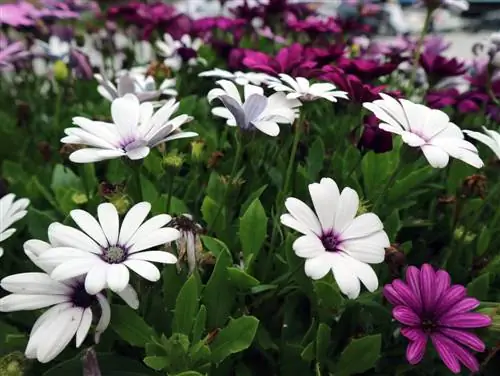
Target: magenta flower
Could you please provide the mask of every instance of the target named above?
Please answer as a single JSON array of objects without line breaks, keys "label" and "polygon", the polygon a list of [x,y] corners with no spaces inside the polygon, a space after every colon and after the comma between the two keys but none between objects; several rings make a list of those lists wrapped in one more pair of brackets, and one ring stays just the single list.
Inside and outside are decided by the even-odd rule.
[{"label": "magenta flower", "polygon": [[362,150],[372,150],[376,153],[384,153],[392,150],[393,148],[392,134],[384,130],[380,129],[378,120],[376,116],[371,114],[364,117],[363,122],[363,131],[359,141],[357,147]]},{"label": "magenta flower", "polygon": [[288,28],[294,31],[299,32],[305,32],[313,36],[316,36],[321,33],[342,33],[342,29],[337,23],[334,18],[323,19],[312,16],[310,16],[303,20],[297,18],[293,13],[289,13],[286,18],[286,24]]},{"label": "magenta flower", "polygon": [[30,14],[30,10],[36,9],[30,4],[0,4],[0,25],[4,24],[9,25],[13,27],[25,27],[34,26],[35,20],[31,18]]},{"label": "magenta flower", "polygon": [[342,59],[338,65],[344,71],[349,74],[352,74],[359,78],[363,81],[371,81],[376,79],[382,76],[388,75],[395,71],[399,64],[394,62],[388,62],[382,63],[375,60],[365,59],[361,59]]},{"label": "magenta flower", "polygon": [[11,67],[13,63],[28,56],[29,54],[23,42],[20,41],[9,44],[7,40],[0,37],[0,70],[5,67]]},{"label": "magenta flower", "polygon": [[427,74],[429,76],[439,79],[446,77],[457,76],[461,75],[466,71],[466,67],[465,63],[460,61],[455,58],[450,59],[441,55],[435,55],[428,53],[424,52],[420,58],[420,64]]},{"label": "magenta flower", "polygon": [[490,326],[492,319],[486,315],[469,311],[478,307],[480,303],[477,299],[467,296],[466,288],[461,285],[452,285],[450,275],[444,270],[435,271],[431,265],[425,264],[419,269],[411,265],[406,272],[406,283],[398,279],[384,287],[384,295],[393,306],[393,317],[403,325],[401,332],[410,342],[407,348],[406,355],[409,364],[417,364],[423,359],[429,338],[446,366],[454,373],[460,373],[461,363],[473,372],[479,371],[479,363],[469,349],[480,352],[485,351],[485,346],[481,339],[469,330]]},{"label": "magenta flower", "polygon": [[299,76],[309,78],[315,73],[313,69],[318,64],[314,61],[309,61],[305,53],[305,49],[300,43],[295,43],[290,46],[282,48],[277,54],[276,57],[272,57],[261,52],[249,50],[245,52],[245,56],[243,60],[243,64],[250,69],[270,74],[276,76],[280,73],[285,73],[295,77]]}]

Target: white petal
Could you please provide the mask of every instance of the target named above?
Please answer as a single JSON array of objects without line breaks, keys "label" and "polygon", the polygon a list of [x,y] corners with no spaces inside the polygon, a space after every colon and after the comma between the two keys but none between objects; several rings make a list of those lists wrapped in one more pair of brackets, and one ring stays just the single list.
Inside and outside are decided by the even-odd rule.
[{"label": "white petal", "polygon": [[317,235],[320,236],[322,232],[321,226],[318,219],[312,210],[303,202],[293,197],[291,197],[286,199],[285,204],[286,208],[295,219],[303,224]]},{"label": "white petal", "polygon": [[95,263],[93,267],[89,270],[85,278],[85,289],[88,294],[95,295],[103,290],[106,286],[107,278],[109,269],[111,266],[103,261]]},{"label": "white petal", "polygon": [[133,254],[128,257],[128,259],[133,260],[143,260],[153,262],[158,262],[168,264],[175,264],[177,261],[177,257],[169,252],[163,251],[146,251],[144,252],[138,252]]},{"label": "white petal", "polygon": [[72,227],[60,224],[61,223],[52,223],[48,229],[48,234],[51,244],[56,247],[61,246],[79,249],[90,253],[99,254],[101,253],[101,247],[91,238],[83,232]]},{"label": "white petal", "polygon": [[123,139],[126,139],[135,134],[139,123],[140,115],[140,103],[136,96],[131,94],[126,94],[125,96],[113,100],[111,107],[111,111],[113,122],[117,125],[117,129]]},{"label": "white petal", "polygon": [[47,307],[68,301],[70,299],[64,295],[52,295],[48,294],[44,295],[40,294],[12,294],[4,297],[0,299],[0,312],[7,312],[29,310],[34,310]]},{"label": "white petal", "polygon": [[150,148],[146,146],[142,146],[134,148],[133,148],[126,151],[126,155],[129,159],[134,160],[138,160],[143,159],[148,156],[150,152]]},{"label": "white petal", "polygon": [[104,248],[108,247],[108,242],[106,237],[98,221],[91,215],[87,212],[83,210],[78,209],[70,211],[70,215],[76,224],[88,235],[97,242],[100,246]]},{"label": "white petal", "polygon": [[334,260],[332,263],[332,268],[335,279],[338,285],[341,292],[348,296],[348,298],[353,299],[358,298],[360,291],[360,282],[357,276],[353,271],[348,263],[343,256],[339,253],[332,253],[331,255]]},{"label": "white petal", "polygon": [[127,305],[134,309],[138,309],[139,305],[139,301],[137,293],[131,285],[127,285],[124,290],[117,292],[118,295],[125,301]]},{"label": "white petal", "polygon": [[7,239],[13,235],[16,231],[17,230],[12,228],[0,233],[0,242],[1,242]]},{"label": "white petal", "polygon": [[48,275],[44,273],[38,273],[33,272],[27,273],[16,274],[6,277],[1,280],[0,284],[3,289],[12,293],[22,294],[63,295],[68,294],[72,291],[70,287],[60,282],[54,280]]},{"label": "white petal", "polygon": [[272,121],[266,120],[260,120],[256,121],[253,121],[251,124],[256,128],[265,134],[274,137],[278,135],[280,131],[280,128],[277,123]]},{"label": "white petal", "polygon": [[449,154],[440,148],[436,146],[432,145],[423,145],[421,149],[429,163],[432,167],[437,168],[442,168],[446,167],[449,161]]},{"label": "white petal", "polygon": [[90,307],[87,307],[83,312],[82,318],[77,330],[76,335],[76,346],[77,348],[81,346],[81,345],[85,339],[90,329],[92,322],[92,311]]},{"label": "white petal", "polygon": [[383,230],[383,225],[381,221],[377,215],[373,213],[366,213],[357,217],[345,228],[341,234],[341,239],[344,240],[363,237],[368,235]]},{"label": "white petal", "polygon": [[326,251],[321,241],[317,236],[313,235],[306,235],[300,237],[294,241],[293,246],[294,251],[298,257],[307,258],[314,258],[322,255]]},{"label": "white petal", "polygon": [[374,292],[378,287],[378,280],[377,276],[371,266],[365,263],[359,261],[354,258],[350,257],[347,255],[343,255],[345,260],[352,271],[361,281],[370,292]]},{"label": "white petal", "polygon": [[350,239],[342,242],[338,246],[338,248],[360,261],[368,263],[375,264],[383,262],[385,257],[385,248],[389,247],[390,243],[387,235],[383,230],[364,237]]},{"label": "white petal", "polygon": [[152,217],[141,225],[134,234],[128,241],[125,245],[126,247],[130,247],[134,244],[149,236],[149,234],[159,229],[164,226],[172,220],[172,217],[166,214],[163,214]]},{"label": "white petal", "polygon": [[322,255],[317,257],[306,259],[305,264],[305,274],[314,280],[322,279],[332,268],[330,255],[326,251]]},{"label": "white petal", "polygon": [[313,235],[317,237],[306,225],[301,222],[297,221],[291,214],[282,214],[280,218],[281,223],[286,226],[295,230],[305,235],[309,234]]},{"label": "white petal", "polygon": [[51,273],[51,277],[57,280],[61,281],[80,276],[87,274],[92,267],[98,262],[94,259],[77,259],[67,261],[57,266]]},{"label": "white petal", "polygon": [[137,242],[131,246],[129,250],[129,254],[137,252],[168,243],[178,239],[180,237],[180,233],[177,229],[171,228],[162,228],[151,232],[141,239],[137,239]]},{"label": "white petal", "polygon": [[350,225],[354,218],[357,212],[359,205],[359,198],[357,192],[350,188],[347,187],[342,190],[342,192],[340,196],[335,219],[335,224],[334,228],[338,233],[342,233],[346,227]]},{"label": "white petal", "polygon": [[119,231],[119,217],[116,208],[113,204],[109,203],[103,203],[98,206],[98,217],[100,225],[105,235],[108,240],[109,245],[116,245],[118,241]]},{"label": "white petal", "polygon": [[107,270],[107,285],[112,291],[117,292],[121,291],[126,288],[129,282],[129,277],[130,277],[128,268],[122,264],[111,264]]},{"label": "white petal", "polygon": [[124,262],[124,264],[136,273],[142,277],[150,281],[155,282],[160,279],[160,272],[156,266],[149,262],[142,260],[135,260],[129,259]]},{"label": "white petal", "polygon": [[118,242],[118,244],[123,245],[127,244],[128,240],[133,236],[139,227],[144,221],[149,213],[151,209],[151,204],[147,202],[142,202],[133,206],[127,213],[123,220],[120,231]]},{"label": "white petal", "polygon": [[500,145],[495,139],[484,134],[479,132],[464,130],[465,135],[466,134],[470,137],[481,142],[487,146],[496,154],[497,158],[500,158]]},{"label": "white petal", "polygon": [[97,344],[100,339],[100,335],[104,332],[109,325],[111,317],[111,308],[106,298],[101,294],[97,294],[96,297],[97,298],[101,308],[101,316],[97,325],[96,324],[94,340]]},{"label": "white petal", "polygon": [[334,192],[330,192],[326,185],[318,183],[314,183],[309,185],[309,191],[316,213],[321,224],[322,229],[325,230],[333,229],[334,225],[334,221],[336,209],[338,198],[338,192],[336,198]]},{"label": "white petal", "polygon": [[69,158],[71,162],[78,163],[90,163],[102,161],[110,159],[114,159],[125,155],[125,152],[121,150],[102,149],[92,148],[86,148],[75,151],[71,154]]}]

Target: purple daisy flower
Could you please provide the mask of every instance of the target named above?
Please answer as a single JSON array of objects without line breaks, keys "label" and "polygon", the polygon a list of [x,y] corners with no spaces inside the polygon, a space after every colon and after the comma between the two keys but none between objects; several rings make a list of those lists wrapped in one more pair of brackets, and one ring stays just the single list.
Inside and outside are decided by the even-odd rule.
[{"label": "purple daisy flower", "polygon": [[480,352],[485,351],[485,345],[481,339],[469,330],[491,325],[491,318],[483,314],[470,311],[478,307],[480,303],[477,299],[467,296],[466,288],[460,284],[452,285],[450,275],[444,270],[435,271],[431,265],[425,264],[419,269],[411,265],[406,272],[406,283],[398,279],[384,287],[384,295],[390,303],[394,305],[392,313],[394,318],[402,324],[401,334],[409,339],[410,343],[407,348],[406,355],[409,364],[417,364],[423,359],[429,338],[445,365],[454,373],[459,373],[461,368],[460,362],[473,372],[479,371],[479,363],[469,349]]}]

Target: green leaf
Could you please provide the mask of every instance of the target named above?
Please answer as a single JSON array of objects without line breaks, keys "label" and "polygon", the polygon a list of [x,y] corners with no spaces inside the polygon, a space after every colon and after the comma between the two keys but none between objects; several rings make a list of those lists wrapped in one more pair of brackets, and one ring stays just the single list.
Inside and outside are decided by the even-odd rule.
[{"label": "green leaf", "polygon": [[249,196],[242,205],[240,211],[240,216],[244,216],[243,215],[247,210],[250,205],[251,204],[262,195],[262,194],[268,186],[268,184],[266,184],[261,187],[249,195]]},{"label": "green leaf", "polygon": [[325,308],[331,315],[331,312],[338,312],[343,303],[344,300],[338,289],[333,284],[326,281],[320,281],[314,281],[314,289],[317,299],[317,303],[319,307]]},{"label": "green leaf", "polygon": [[303,350],[300,355],[302,359],[308,362],[313,361],[315,358],[315,351],[314,353],[315,346],[315,342],[313,341],[311,341]]},{"label": "green leaf", "polygon": [[155,335],[153,329],[132,309],[127,306],[119,305],[113,305],[112,310],[113,318],[110,325],[113,330],[125,341],[134,346],[141,347],[145,347],[146,343],[150,342]]},{"label": "green leaf", "polygon": [[148,367],[153,369],[159,371],[167,367],[169,363],[169,361],[168,357],[164,356],[146,356],[143,361]]},{"label": "green leaf", "polygon": [[222,327],[228,319],[234,303],[234,299],[236,295],[236,291],[229,282],[229,275],[226,269],[232,265],[231,257],[228,252],[223,251],[218,255],[215,267],[209,280],[206,285],[202,295],[202,301],[207,309],[207,329],[211,330]]},{"label": "green leaf", "polygon": [[368,199],[372,200],[376,198],[387,180],[396,168],[399,160],[399,155],[398,151],[394,150],[390,152],[381,154],[376,154],[372,152],[368,152],[362,159],[361,166],[365,195]]},{"label": "green leaf", "polygon": [[490,283],[490,273],[485,273],[476,278],[467,285],[467,289],[468,295],[476,298],[480,300],[485,300],[488,298],[488,294]]},{"label": "green leaf", "polygon": [[198,283],[193,273],[181,289],[177,297],[172,329],[174,333],[182,333],[188,336],[190,335],[194,320],[198,310],[199,302],[199,298]]},{"label": "green leaf", "polygon": [[159,197],[158,191],[157,190],[154,184],[143,175],[141,175],[140,178],[141,189],[142,195],[142,200],[146,201],[151,203],[156,201]]},{"label": "green leaf", "polygon": [[194,371],[185,371],[187,372],[178,373],[171,376],[203,376],[206,374],[202,374],[198,372]]},{"label": "green leaf", "polygon": [[245,213],[240,219],[239,234],[246,266],[248,268],[248,264],[251,257],[255,258],[259,252],[265,241],[267,233],[267,222],[268,220],[264,209],[259,199],[255,199],[250,205]]},{"label": "green leaf", "polygon": [[320,172],[322,170],[325,157],[325,149],[324,144],[321,138],[317,138],[310,146],[308,149],[309,153],[306,160],[306,166],[308,177],[313,181],[317,179]]},{"label": "green leaf", "polygon": [[388,236],[390,240],[394,241],[399,231],[402,227],[402,225],[399,214],[399,210],[396,209],[388,216],[384,222],[384,229]]},{"label": "green leaf", "polygon": [[416,187],[420,187],[423,183],[431,178],[435,173],[434,169],[429,166],[424,167],[413,171],[404,176],[404,177],[397,180],[397,184],[394,184],[388,192],[388,201],[397,202],[407,196],[414,191]]},{"label": "green leaf", "polygon": [[28,228],[32,238],[41,239],[47,239],[47,231],[50,224],[57,221],[56,217],[51,212],[38,210],[32,207],[28,211],[27,220]]},{"label": "green leaf", "polygon": [[477,237],[476,255],[479,256],[483,255],[488,249],[491,239],[491,232],[487,227],[483,227],[478,238]]},{"label": "green leaf", "polygon": [[129,176],[130,170],[125,167],[123,163],[120,159],[114,159],[107,162],[106,180],[112,184],[116,184],[124,182]]},{"label": "green leaf", "polygon": [[248,274],[243,270],[239,268],[235,267],[229,267],[227,270],[230,279],[233,284],[239,289],[246,290],[259,285],[259,280]]},{"label": "green leaf", "polygon": [[331,334],[331,328],[327,325],[321,322],[318,327],[316,338],[316,361],[323,362],[327,357]]},{"label": "green leaf", "polygon": [[220,209],[220,205],[222,205],[225,203],[220,203],[218,204],[215,200],[208,196],[206,196],[202,203],[201,210],[202,216],[206,223],[212,226],[214,230],[218,231],[219,230],[224,229],[225,225],[225,208]]},{"label": "green leaf", "polygon": [[244,316],[230,321],[228,325],[218,333],[210,347],[212,351],[212,361],[215,363],[220,363],[229,356],[247,349],[251,344],[255,336],[259,324],[259,320],[252,316]]},{"label": "green leaf", "polygon": [[193,325],[192,336],[192,343],[195,343],[201,340],[202,337],[205,330],[207,317],[207,311],[205,306],[201,305],[198,312]]},{"label": "green leaf", "polygon": [[335,375],[346,376],[365,372],[374,367],[380,356],[381,346],[381,334],[376,334],[352,340],[343,351],[337,364]]},{"label": "green leaf", "polygon": [[226,252],[227,254],[231,254],[226,244],[218,239],[211,237],[203,235],[200,238],[205,248],[209,251],[217,258],[218,258],[220,253],[222,252]]},{"label": "green leaf", "polygon": [[58,163],[54,168],[52,176],[51,189],[55,192],[59,188],[73,188],[81,192],[84,191],[82,182],[80,178],[70,169]]}]

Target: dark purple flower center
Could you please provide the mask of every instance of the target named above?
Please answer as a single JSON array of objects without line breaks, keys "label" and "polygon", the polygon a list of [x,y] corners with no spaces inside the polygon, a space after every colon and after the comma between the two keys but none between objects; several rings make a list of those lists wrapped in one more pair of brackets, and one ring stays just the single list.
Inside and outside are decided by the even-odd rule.
[{"label": "dark purple flower center", "polygon": [[71,297],[71,301],[75,307],[87,308],[91,306],[96,300],[95,296],[87,293],[83,282],[79,282],[78,284],[74,286],[73,291]]},{"label": "dark purple flower center", "polygon": [[186,62],[192,59],[197,57],[197,53],[194,49],[186,47],[182,47],[177,50],[177,51],[179,55],[180,55],[184,62]]},{"label": "dark purple flower center", "polygon": [[341,240],[339,235],[334,232],[330,232],[328,233],[324,233],[321,238],[322,243],[326,250],[326,251],[331,252],[335,252],[339,251],[338,246],[341,244],[342,240]]},{"label": "dark purple flower center", "polygon": [[115,246],[111,246],[106,249],[103,249],[103,251],[101,255],[101,259],[108,263],[113,264],[122,263],[126,259],[128,254],[128,250],[122,246],[116,245]]},{"label": "dark purple flower center", "polygon": [[427,333],[431,333],[435,331],[438,327],[439,326],[435,324],[434,320],[430,319],[424,319],[421,324],[422,330],[426,332]]}]

